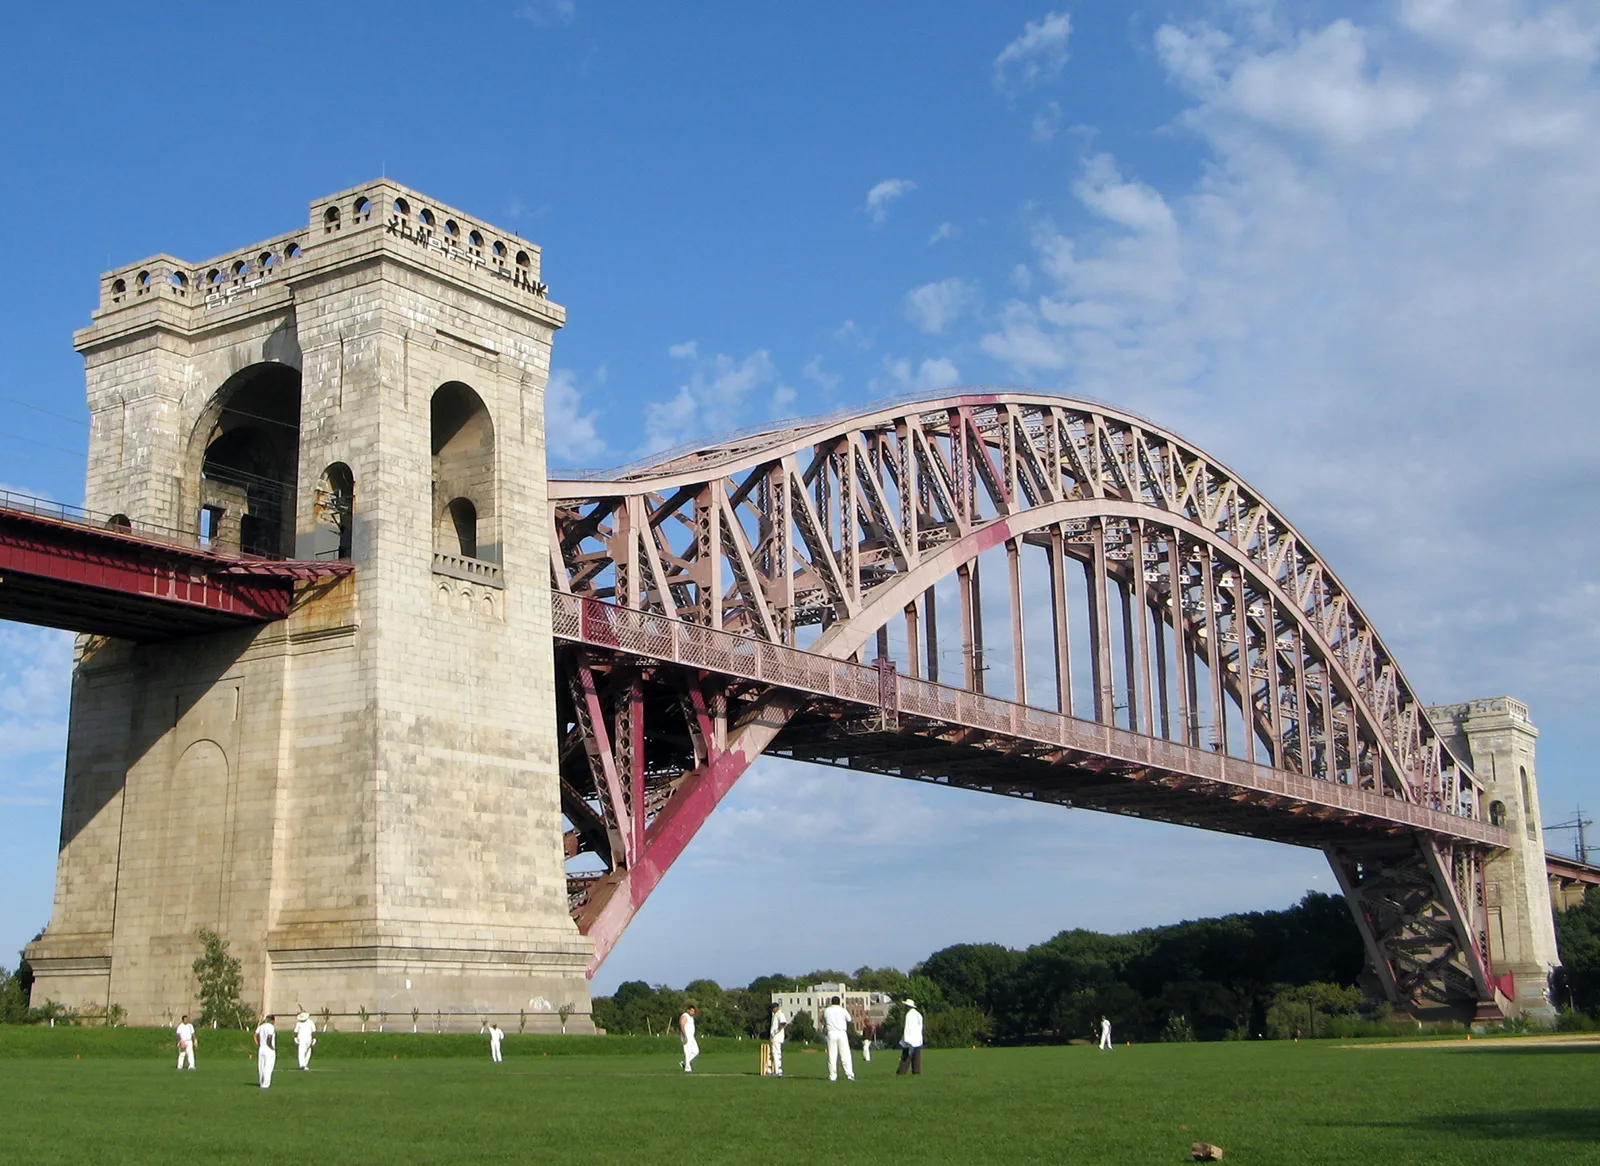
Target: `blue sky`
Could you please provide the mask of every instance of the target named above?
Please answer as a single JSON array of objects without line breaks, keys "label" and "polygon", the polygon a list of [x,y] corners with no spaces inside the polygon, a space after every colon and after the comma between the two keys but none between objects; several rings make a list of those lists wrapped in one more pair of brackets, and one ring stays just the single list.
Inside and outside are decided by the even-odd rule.
[{"label": "blue sky", "polygon": [[[11,362],[0,386],[0,484],[71,501],[81,496],[86,415],[71,331],[87,323],[101,269],[163,250],[195,261],[299,225],[310,199],[384,173],[540,242],[552,297],[569,309],[548,401],[553,446],[572,464],[603,465],[726,428],[949,383],[1015,383],[1084,394],[1138,409],[1242,471],[1298,524],[1347,581],[1427,700],[1518,694],[1542,726],[1540,778],[1547,817],[1594,803],[1600,538],[1596,531],[1600,269],[1600,20],[1591,4],[1530,0],[1396,0],[1384,3],[811,4],[789,16],[765,4],[621,5],[592,0],[446,6],[34,5],[9,17],[13,55],[0,80],[0,211],[12,227],[0,263],[0,336]],[[650,902],[596,980],[746,979],[765,970],[910,962],[954,940],[1036,941],[1072,924],[1117,929],[1211,912],[1284,905],[1329,879],[1316,853],[770,762],[743,780]],[[0,952],[12,952],[48,919],[71,650],[66,636],[0,624]]]}]

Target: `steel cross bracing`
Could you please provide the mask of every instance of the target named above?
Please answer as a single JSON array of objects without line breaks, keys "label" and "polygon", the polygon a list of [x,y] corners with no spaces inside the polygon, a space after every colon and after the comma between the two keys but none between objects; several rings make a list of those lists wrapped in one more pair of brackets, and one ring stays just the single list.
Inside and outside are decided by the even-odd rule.
[{"label": "steel cross bracing", "polygon": [[1482,885],[1483,856],[1506,840],[1484,817],[1479,784],[1435,732],[1394,661],[1349,594],[1289,523],[1234,474],[1174,435],[1107,407],[1024,392],[967,393],[739,438],[599,480],[552,479],[550,486],[569,854],[598,867],[569,884],[575,915],[603,958],[639,905],[745,766],[766,752],[1324,847],[1342,879],[1380,978],[1402,1004],[1491,1002]]}]

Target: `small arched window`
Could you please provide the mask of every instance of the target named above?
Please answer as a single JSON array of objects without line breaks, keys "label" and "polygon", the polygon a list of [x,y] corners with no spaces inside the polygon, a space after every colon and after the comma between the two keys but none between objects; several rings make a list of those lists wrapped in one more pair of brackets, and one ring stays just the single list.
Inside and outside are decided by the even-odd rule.
[{"label": "small arched window", "polygon": [[527,252],[519,250],[516,256],[516,264],[521,267],[527,268],[531,266],[531,258]]},{"label": "small arched window", "polygon": [[434,223],[434,217],[432,211],[424,207],[419,213],[419,220],[423,225],[431,227]]},{"label": "small arched window", "polygon": [[336,462],[326,468],[317,487],[314,516],[316,523],[313,551],[313,556],[318,559],[336,559],[347,561],[351,558],[353,534],[353,503],[354,481],[352,471],[343,462]]},{"label": "small arched window", "polygon": [[372,205],[369,199],[365,196],[360,196],[356,201],[354,205],[354,213],[357,218],[364,219],[370,215]]},{"label": "small arched window", "polygon": [[340,213],[337,206],[331,206],[327,208],[324,216],[325,228],[325,233],[330,233],[338,229],[340,224]]},{"label": "small arched window", "polygon": [[132,523],[127,515],[120,513],[112,515],[106,522],[106,529],[119,533],[132,533]]},{"label": "small arched window", "polygon": [[478,558],[478,545],[477,530],[478,520],[477,509],[471,501],[465,498],[455,498],[448,503],[447,510],[451,532],[454,536],[455,552],[464,558]]},{"label": "small arched window", "polygon": [[1504,827],[1506,820],[1506,810],[1503,802],[1497,800],[1490,803],[1489,812],[1491,824],[1500,827]]},{"label": "small arched window", "polygon": [[393,205],[395,212],[402,216],[408,216],[410,209],[409,205],[406,199],[402,198],[396,198]]}]

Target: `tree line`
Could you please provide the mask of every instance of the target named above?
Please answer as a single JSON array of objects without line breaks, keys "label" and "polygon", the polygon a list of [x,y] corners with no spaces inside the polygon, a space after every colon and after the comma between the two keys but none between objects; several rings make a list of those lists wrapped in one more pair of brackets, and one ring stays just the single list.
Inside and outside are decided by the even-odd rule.
[{"label": "tree line", "polygon": [[[1312,892],[1288,910],[1235,914],[1113,935],[1075,928],[1022,951],[997,944],[958,944],[933,953],[908,973],[896,969],[818,970],[805,976],[767,975],[741,988],[725,988],[710,980],[696,980],[680,990],[632,980],[594,1001],[594,1022],[612,1033],[667,1033],[689,998],[699,1005],[699,1030],[710,1035],[761,1037],[766,1034],[771,993],[800,990],[821,982],[843,982],[858,990],[889,992],[897,1001],[913,996],[925,1014],[927,1043],[934,1047],[999,1042],[1072,1039],[1090,1036],[1102,1015],[1111,1017],[1119,1037],[1141,1040],[1205,1040],[1328,1035],[1374,1013],[1358,983],[1365,967],[1361,939],[1342,898]],[[809,1039],[816,1018],[796,1017],[790,1039]],[[899,1038],[899,1005],[880,1034],[891,1043]]]}]

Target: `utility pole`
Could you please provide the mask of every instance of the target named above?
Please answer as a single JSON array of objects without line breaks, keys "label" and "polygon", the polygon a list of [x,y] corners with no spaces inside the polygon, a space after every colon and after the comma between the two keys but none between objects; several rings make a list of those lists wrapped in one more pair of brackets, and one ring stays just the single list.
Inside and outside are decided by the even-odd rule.
[{"label": "utility pole", "polygon": [[1600,847],[1590,847],[1586,841],[1586,828],[1594,824],[1584,817],[1580,806],[1575,810],[1573,820],[1544,827],[1545,831],[1574,831],[1576,836],[1575,841],[1574,857],[1580,862],[1589,863],[1589,853],[1591,849],[1600,849]]}]

